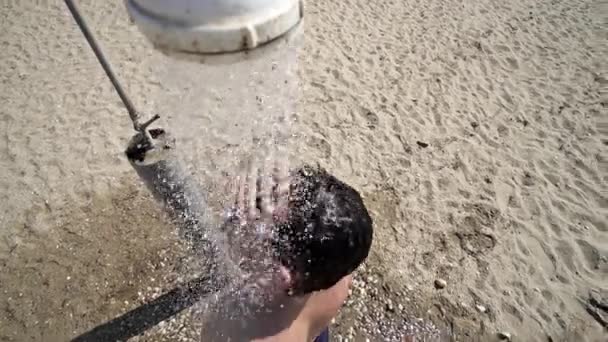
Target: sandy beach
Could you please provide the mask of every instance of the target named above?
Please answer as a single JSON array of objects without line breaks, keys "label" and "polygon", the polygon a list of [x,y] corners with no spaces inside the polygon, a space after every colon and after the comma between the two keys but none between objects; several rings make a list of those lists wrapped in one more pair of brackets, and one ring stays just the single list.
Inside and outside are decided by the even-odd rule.
[{"label": "sandy beach", "polygon": [[[606,18],[608,5],[601,1],[581,0],[342,1],[308,0],[304,40],[298,59],[297,97],[287,104],[275,104],[295,111],[289,145],[295,161],[318,163],[360,190],[376,224],[371,257],[358,273],[350,299],[331,330],[349,341],[392,341],[409,329],[431,336],[430,330],[442,331],[451,341],[491,341],[509,337],[513,341],[606,341],[608,313],[601,305],[608,305],[608,139]],[[0,4],[0,261],[0,341],[67,341],[150,300],[203,273],[122,154],[132,133],[128,115],[62,1],[5,1]],[[135,102],[145,113],[179,106],[178,87],[167,83],[157,63],[160,58],[128,18],[122,1],[77,1]],[[243,102],[230,102],[214,93],[214,78],[203,80],[208,92],[188,98],[202,108],[213,108],[196,122],[182,121],[181,126],[193,125],[189,160],[213,190],[247,148],[230,132],[244,130],[230,125],[233,111],[257,100],[252,91],[242,93]],[[136,341],[197,341],[199,304],[131,340]],[[268,96],[287,87],[266,88]]]}]

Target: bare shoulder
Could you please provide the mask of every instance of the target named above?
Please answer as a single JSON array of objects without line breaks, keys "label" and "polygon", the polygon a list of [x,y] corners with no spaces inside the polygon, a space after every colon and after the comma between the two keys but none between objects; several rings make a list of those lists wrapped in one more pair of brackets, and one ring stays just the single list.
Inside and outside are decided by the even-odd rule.
[{"label": "bare shoulder", "polygon": [[252,285],[231,291],[226,291],[219,296],[212,305],[209,305],[209,311],[204,313],[202,325],[202,340],[207,341],[234,340],[232,341],[254,340],[274,336],[287,329],[296,318],[301,310],[301,305],[287,297],[265,293]]}]

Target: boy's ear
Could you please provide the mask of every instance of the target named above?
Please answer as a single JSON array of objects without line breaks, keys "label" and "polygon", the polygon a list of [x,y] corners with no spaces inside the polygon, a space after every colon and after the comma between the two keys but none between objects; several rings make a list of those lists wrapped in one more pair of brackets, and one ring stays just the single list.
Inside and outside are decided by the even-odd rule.
[{"label": "boy's ear", "polygon": [[293,287],[294,283],[294,277],[291,271],[286,267],[282,265],[280,265],[278,271],[279,287],[280,285],[281,290],[288,291]]},{"label": "boy's ear", "polygon": [[293,277],[290,270],[286,267],[282,265],[280,266],[279,267],[279,279],[281,283],[286,289],[291,287],[293,284]]}]

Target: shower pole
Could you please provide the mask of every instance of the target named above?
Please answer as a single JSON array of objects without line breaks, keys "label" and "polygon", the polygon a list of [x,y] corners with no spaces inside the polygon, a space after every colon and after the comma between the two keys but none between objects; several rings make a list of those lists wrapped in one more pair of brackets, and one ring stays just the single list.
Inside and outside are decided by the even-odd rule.
[{"label": "shower pole", "polygon": [[100,47],[95,38],[90,31],[79,10],[75,3],[71,0],[64,0],[73,17],[87,41],[92,49],[110,81],[117,92],[128,112],[130,118],[133,124],[134,129],[138,132],[144,134],[148,126],[161,117],[159,115],[155,115],[150,119],[144,123],[140,123],[140,114],[135,108],[132,102],[114,73],[111,66]]},{"label": "shower pole", "polygon": [[175,141],[165,129],[147,129],[151,124],[160,118],[159,114],[140,124],[140,115],[114,73],[111,66],[82,16],[76,4],[71,0],[65,0],[66,4],[105,72],[126,107],[136,133],[130,141],[125,152],[129,162],[156,200],[160,201],[167,212],[178,225],[181,236],[209,259],[211,264],[217,266],[219,250],[206,234],[206,228],[212,225],[211,218],[208,212],[206,197],[197,183],[186,171],[181,162],[175,146]]}]

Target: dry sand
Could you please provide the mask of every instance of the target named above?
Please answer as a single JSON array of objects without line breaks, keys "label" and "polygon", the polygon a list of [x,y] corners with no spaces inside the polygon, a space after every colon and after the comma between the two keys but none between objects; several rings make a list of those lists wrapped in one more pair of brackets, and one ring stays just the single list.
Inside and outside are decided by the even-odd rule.
[{"label": "dry sand", "polygon": [[[416,325],[416,317],[450,331],[457,341],[490,340],[500,332],[509,332],[514,341],[605,341],[607,331],[600,323],[608,314],[589,304],[589,291],[608,288],[608,216],[606,148],[608,136],[606,56],[605,5],[592,1],[473,0],[456,1],[309,1],[304,49],[300,57],[301,90],[292,152],[304,161],[316,161],[361,190],[377,224],[373,252],[334,328],[343,335],[382,341],[379,322],[399,327]],[[43,1],[3,1],[0,13],[0,125],[2,137],[0,144],[0,341],[64,341],[136,306],[196,274],[196,268],[122,155],[131,130],[124,110],[61,0]],[[127,19],[120,0],[79,2],[136,103],[147,112],[158,107],[166,88],[152,62],[158,57]],[[138,340],[162,341],[196,336],[195,307],[173,321],[156,328]],[[209,147],[211,165],[226,163],[226,141]],[[445,289],[435,289],[436,279],[446,280]],[[586,309],[594,309],[601,316],[594,318]]]}]

